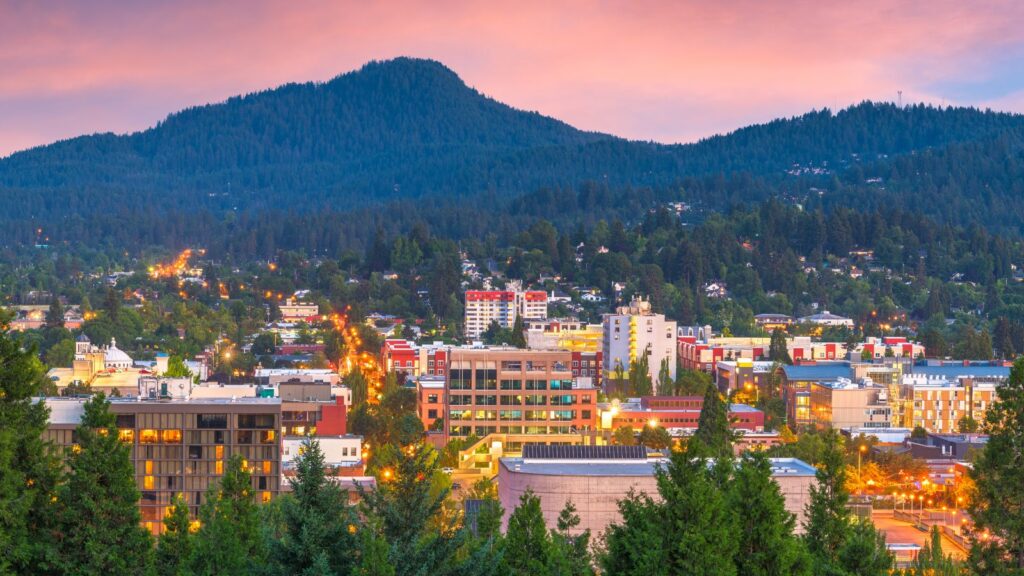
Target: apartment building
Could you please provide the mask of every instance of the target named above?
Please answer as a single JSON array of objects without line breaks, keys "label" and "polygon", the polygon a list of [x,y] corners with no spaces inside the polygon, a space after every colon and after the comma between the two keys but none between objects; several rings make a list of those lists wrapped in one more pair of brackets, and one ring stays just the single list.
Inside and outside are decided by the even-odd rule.
[{"label": "apartment building", "polygon": [[[143,526],[158,535],[172,497],[179,493],[184,496],[193,515],[197,514],[208,489],[219,481],[228,458],[240,454],[252,474],[252,488],[256,498],[266,503],[280,491],[281,465],[281,400],[276,398],[207,399],[182,402],[111,398],[111,411],[115,414],[120,439],[131,446],[131,456],[141,497],[140,504]],[[77,440],[75,431],[84,413],[84,398],[46,398],[51,414],[45,438],[62,447],[73,447]]]},{"label": "apartment building", "polygon": [[[714,375],[720,361],[754,360],[766,360],[769,354],[770,338],[764,337],[709,337],[702,340],[693,335],[683,335],[678,338],[678,352],[681,365],[684,369],[704,371]],[[787,337],[787,350],[794,363],[843,360],[847,358],[847,346],[842,342],[813,342],[810,337]]]},{"label": "apartment building", "polygon": [[511,328],[519,316],[525,321],[547,318],[547,308],[548,294],[543,291],[525,291],[517,290],[470,290],[465,293],[464,333],[467,338],[478,338],[494,322],[504,328]]},{"label": "apartment building", "polygon": [[399,339],[388,339],[382,345],[381,354],[382,361],[385,371],[394,371],[416,378],[422,376],[444,376],[447,372],[446,367],[448,351],[451,346],[438,341],[428,345],[419,345],[410,341]]},{"label": "apartment building", "polygon": [[319,306],[315,303],[298,301],[294,298],[290,298],[278,305],[281,315],[282,322],[293,322],[314,321],[319,319]]},{"label": "apartment building", "polygon": [[[683,436],[692,434],[697,428],[703,404],[703,396],[651,396],[621,402],[617,401],[603,404],[598,409],[598,428],[602,430],[613,431],[621,427],[628,426],[638,431],[646,426],[658,426],[666,428],[672,436]],[[764,413],[748,405],[732,403],[729,407],[730,428],[737,431],[760,432],[764,431]]]},{"label": "apartment building", "polygon": [[568,434],[593,428],[596,416],[596,388],[574,384],[571,369],[572,353],[567,351],[540,351],[505,348],[452,348],[444,392],[445,425],[448,436],[463,437],[473,434],[482,437],[492,433],[533,435]]},{"label": "apartment building", "polygon": [[959,421],[966,416],[978,422],[983,421],[985,412],[997,399],[996,388],[1006,378],[1000,374],[986,374],[971,370],[972,374],[946,374],[930,372],[904,374],[900,382],[900,393],[904,400],[902,417],[904,425],[911,428],[919,426],[932,433],[941,434],[951,434],[959,432]]},{"label": "apartment building", "polygon": [[618,369],[628,372],[630,365],[644,355],[648,356],[649,374],[653,383],[657,383],[662,361],[667,362],[670,377],[675,378],[677,351],[677,322],[666,320],[664,315],[653,312],[649,301],[637,298],[627,306],[619,307],[615,314],[606,314],[603,318],[603,379],[614,378]]}]

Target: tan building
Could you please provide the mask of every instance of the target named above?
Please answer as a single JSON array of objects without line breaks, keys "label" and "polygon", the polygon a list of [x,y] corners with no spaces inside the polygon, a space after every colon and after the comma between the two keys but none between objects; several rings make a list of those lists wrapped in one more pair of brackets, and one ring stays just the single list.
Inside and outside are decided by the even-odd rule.
[{"label": "tan building", "polygon": [[[151,371],[135,367],[132,358],[126,353],[118,348],[113,338],[108,346],[94,346],[84,334],[77,337],[75,345],[76,350],[71,368],[52,368],[47,375],[61,393],[68,387],[74,385],[89,385],[93,392],[101,392],[125,396],[138,394],[140,377],[153,374]],[[167,357],[162,357],[165,363]]]},{"label": "tan building", "polygon": [[482,437],[495,433],[520,435],[568,434],[594,428],[596,417],[596,389],[574,385],[571,365],[573,353],[566,351],[539,351],[508,348],[468,348],[451,350],[444,395],[446,432],[450,436],[464,437],[473,434]]},{"label": "tan building", "polygon": [[845,378],[840,378],[834,381],[816,382],[810,383],[810,416],[816,426],[820,428],[831,427],[839,429],[852,428],[889,428],[892,424],[892,410],[888,400],[888,392],[887,388],[864,382],[857,383]]},{"label": "tan building", "polygon": [[628,372],[632,363],[638,361],[643,354],[648,356],[648,370],[652,383],[657,384],[663,360],[667,365],[670,377],[674,379],[676,374],[677,342],[677,323],[666,319],[664,315],[654,313],[649,301],[637,298],[627,306],[619,307],[615,314],[605,314],[603,318],[602,350],[603,354],[603,378],[606,384],[616,377],[617,370]]},{"label": "tan building", "polygon": [[[617,503],[632,489],[658,500],[655,466],[666,465],[666,459],[649,459],[644,447],[600,446],[525,446],[522,458],[502,458],[498,469],[498,492],[505,514],[503,525],[507,527],[508,520],[523,493],[530,489],[539,497],[543,515],[549,528],[555,528],[559,514],[569,500],[575,504],[581,521],[577,531],[589,529],[594,536],[599,535],[612,523],[621,521]],[[810,490],[815,481],[815,469],[802,461],[790,458],[772,459],[772,475],[784,496],[786,509],[797,517],[797,532],[802,531],[802,521]]]},{"label": "tan building", "polygon": [[[162,521],[173,496],[179,493],[187,499],[192,515],[196,515],[209,487],[215,484],[224,472],[225,463],[233,455],[240,453],[252,474],[252,489],[259,500],[268,501],[279,492],[281,473],[281,404],[278,398],[249,398],[234,400],[155,401],[113,398],[110,409],[116,415],[120,438],[131,446],[131,457],[135,468],[137,485],[141,493],[140,507],[143,525],[157,535],[162,528]],[[75,443],[75,431],[84,412],[84,398],[46,398],[51,413],[46,438],[59,446],[70,447]]]},{"label": "tan building", "polygon": [[901,395],[904,400],[902,417],[904,426],[911,428],[919,426],[932,433],[943,434],[955,433],[959,431],[958,422],[965,417],[970,417],[979,423],[983,421],[985,412],[997,398],[996,385],[1002,379],[980,376],[963,376],[951,377],[943,375],[915,373],[904,375],[900,382]]}]

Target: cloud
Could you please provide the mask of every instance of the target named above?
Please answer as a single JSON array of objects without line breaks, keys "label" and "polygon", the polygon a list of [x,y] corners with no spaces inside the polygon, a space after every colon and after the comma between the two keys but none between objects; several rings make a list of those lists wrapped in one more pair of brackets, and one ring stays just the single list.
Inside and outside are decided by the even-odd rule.
[{"label": "cloud", "polygon": [[840,107],[866,99],[894,99],[900,89],[906,101],[971,103],[1004,102],[1018,111],[1022,75],[1016,65],[1024,43],[1024,4],[1016,2],[967,3],[950,1],[774,2],[744,1],[695,2],[615,1],[511,2],[292,2],[261,0],[229,2],[152,2],[133,4],[112,1],[49,3],[0,3],[0,153],[87,132],[139,130],[178,109],[292,81],[325,80],[370,60],[405,55],[436,58],[454,69],[467,83],[500,100],[565,120],[581,128],[667,142],[688,141],[755,122],[823,107]]}]

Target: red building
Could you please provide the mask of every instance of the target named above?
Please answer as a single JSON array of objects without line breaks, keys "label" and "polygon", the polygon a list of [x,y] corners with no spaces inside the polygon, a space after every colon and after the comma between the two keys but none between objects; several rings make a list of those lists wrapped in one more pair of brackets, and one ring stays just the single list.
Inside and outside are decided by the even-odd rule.
[{"label": "red building", "polygon": [[411,377],[430,376],[442,376],[446,374],[447,364],[450,347],[441,343],[419,346],[412,342],[399,339],[388,339],[383,344],[381,350],[381,359],[385,371],[401,372]]},{"label": "red building", "polygon": [[600,389],[602,380],[602,364],[603,356],[601,351],[595,352],[572,352],[572,374],[575,381],[581,378],[592,378],[592,383],[593,387]]}]

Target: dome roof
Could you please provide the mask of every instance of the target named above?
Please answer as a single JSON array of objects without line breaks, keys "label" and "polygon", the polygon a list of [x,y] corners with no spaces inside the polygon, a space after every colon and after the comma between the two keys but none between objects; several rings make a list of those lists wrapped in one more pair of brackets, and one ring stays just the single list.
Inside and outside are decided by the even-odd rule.
[{"label": "dome roof", "polygon": [[105,351],[104,360],[106,364],[130,364],[134,361],[127,354],[116,347],[116,340],[112,338],[110,346]]}]

